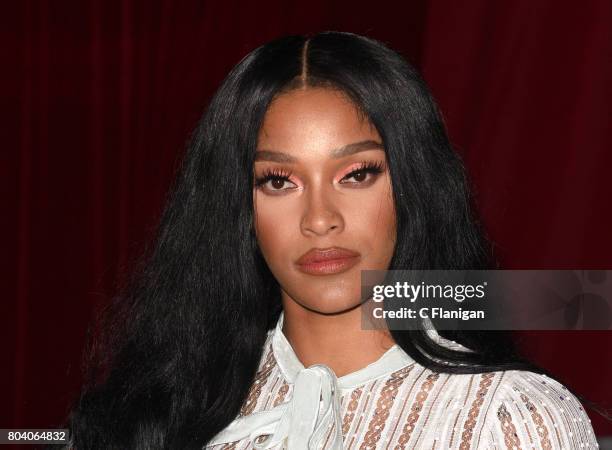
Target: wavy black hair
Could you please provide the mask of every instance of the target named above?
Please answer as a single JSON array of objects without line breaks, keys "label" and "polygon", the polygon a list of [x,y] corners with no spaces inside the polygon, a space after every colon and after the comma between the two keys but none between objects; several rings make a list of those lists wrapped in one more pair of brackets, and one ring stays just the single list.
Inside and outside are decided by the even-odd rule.
[{"label": "wavy black hair", "polygon": [[[390,170],[397,221],[397,242],[389,269],[485,269],[495,267],[491,247],[473,212],[472,199],[462,160],[452,148],[434,100],[416,69],[397,53],[376,40],[348,33],[327,32],[309,36],[293,36],[277,39],[252,51],[233,68],[214,96],[191,139],[155,236],[126,286],[115,299],[102,323],[103,337],[94,339],[90,347],[85,384],[68,420],[74,446],[78,449],[200,449],[236,417],[253,381],[262,353],[267,331],[274,326],[282,309],[279,286],[259,251],[253,227],[253,164],[258,133],[266,110],[275,97],[291,89],[318,86],[343,91],[376,128],[382,138]],[[510,338],[499,332],[458,332],[442,334],[470,348],[473,352],[454,351],[439,345],[422,330],[392,330],[392,337],[416,362],[439,372],[472,373],[509,369],[541,371],[519,357]]]}]

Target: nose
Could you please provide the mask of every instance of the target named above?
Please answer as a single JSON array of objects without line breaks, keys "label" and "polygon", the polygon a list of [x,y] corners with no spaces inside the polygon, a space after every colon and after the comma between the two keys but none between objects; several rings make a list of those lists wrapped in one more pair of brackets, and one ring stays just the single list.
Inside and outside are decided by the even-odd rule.
[{"label": "nose", "polygon": [[317,235],[321,236],[331,232],[339,232],[343,230],[344,226],[344,221],[341,213],[333,201],[333,194],[325,192],[324,188],[323,189],[311,190],[305,194],[305,208],[301,222],[301,230],[304,235]]}]

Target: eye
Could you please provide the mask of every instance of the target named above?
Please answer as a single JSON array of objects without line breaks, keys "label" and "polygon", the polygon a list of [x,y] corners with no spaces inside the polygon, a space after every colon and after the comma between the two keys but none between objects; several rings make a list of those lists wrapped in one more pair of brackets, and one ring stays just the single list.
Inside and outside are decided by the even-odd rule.
[{"label": "eye", "polygon": [[[297,188],[297,186],[289,180],[293,173],[284,170],[275,168],[266,170],[261,176],[255,178],[254,185],[255,189],[262,189],[264,188],[270,192],[282,192]],[[381,161],[362,161],[359,167],[343,177],[340,183],[349,185],[364,186],[371,184],[375,180],[378,175],[384,171],[385,163]],[[286,183],[293,185],[293,187],[284,187]],[[356,181],[344,181],[352,178]]]},{"label": "eye", "polygon": [[[344,177],[340,182],[342,184],[367,184],[370,180],[375,179],[377,175],[383,172],[384,168],[384,163],[381,161],[363,161],[357,169],[352,171]],[[356,181],[352,182],[345,182],[344,180],[352,178]],[[367,175],[371,175],[369,179]]]},{"label": "eye", "polygon": [[288,190],[294,188],[283,188],[284,183],[290,183],[297,187],[289,179],[293,173],[277,169],[269,169],[264,172],[261,176],[256,178],[254,184],[256,189],[261,189],[265,187],[270,191],[274,192],[278,192]]}]

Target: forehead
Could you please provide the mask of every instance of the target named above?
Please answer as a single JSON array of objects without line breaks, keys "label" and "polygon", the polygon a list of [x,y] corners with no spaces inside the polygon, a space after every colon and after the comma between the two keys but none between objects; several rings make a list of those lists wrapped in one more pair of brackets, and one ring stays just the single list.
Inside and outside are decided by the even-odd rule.
[{"label": "forehead", "polygon": [[323,150],[342,146],[356,142],[367,140],[372,140],[380,142],[380,137],[374,126],[364,116],[347,96],[340,91],[327,88],[308,88],[293,90],[282,94],[273,101],[267,111],[258,138],[258,148],[274,148],[288,152],[302,152],[306,150]]}]

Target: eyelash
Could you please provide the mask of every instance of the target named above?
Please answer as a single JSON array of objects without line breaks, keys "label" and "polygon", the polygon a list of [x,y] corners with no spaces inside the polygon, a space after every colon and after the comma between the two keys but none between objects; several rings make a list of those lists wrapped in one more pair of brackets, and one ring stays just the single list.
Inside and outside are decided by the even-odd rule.
[{"label": "eyelash", "polygon": [[[290,181],[289,178],[292,176],[293,172],[275,168],[266,170],[261,176],[255,179],[255,187],[260,188],[269,181],[275,179],[275,180]],[[343,177],[343,178],[349,178],[361,172],[376,174],[382,173],[384,169],[384,163],[381,161],[362,161],[360,166]],[[357,184],[366,183],[364,182],[358,182]],[[280,191],[283,189],[279,189],[275,191]]]}]

